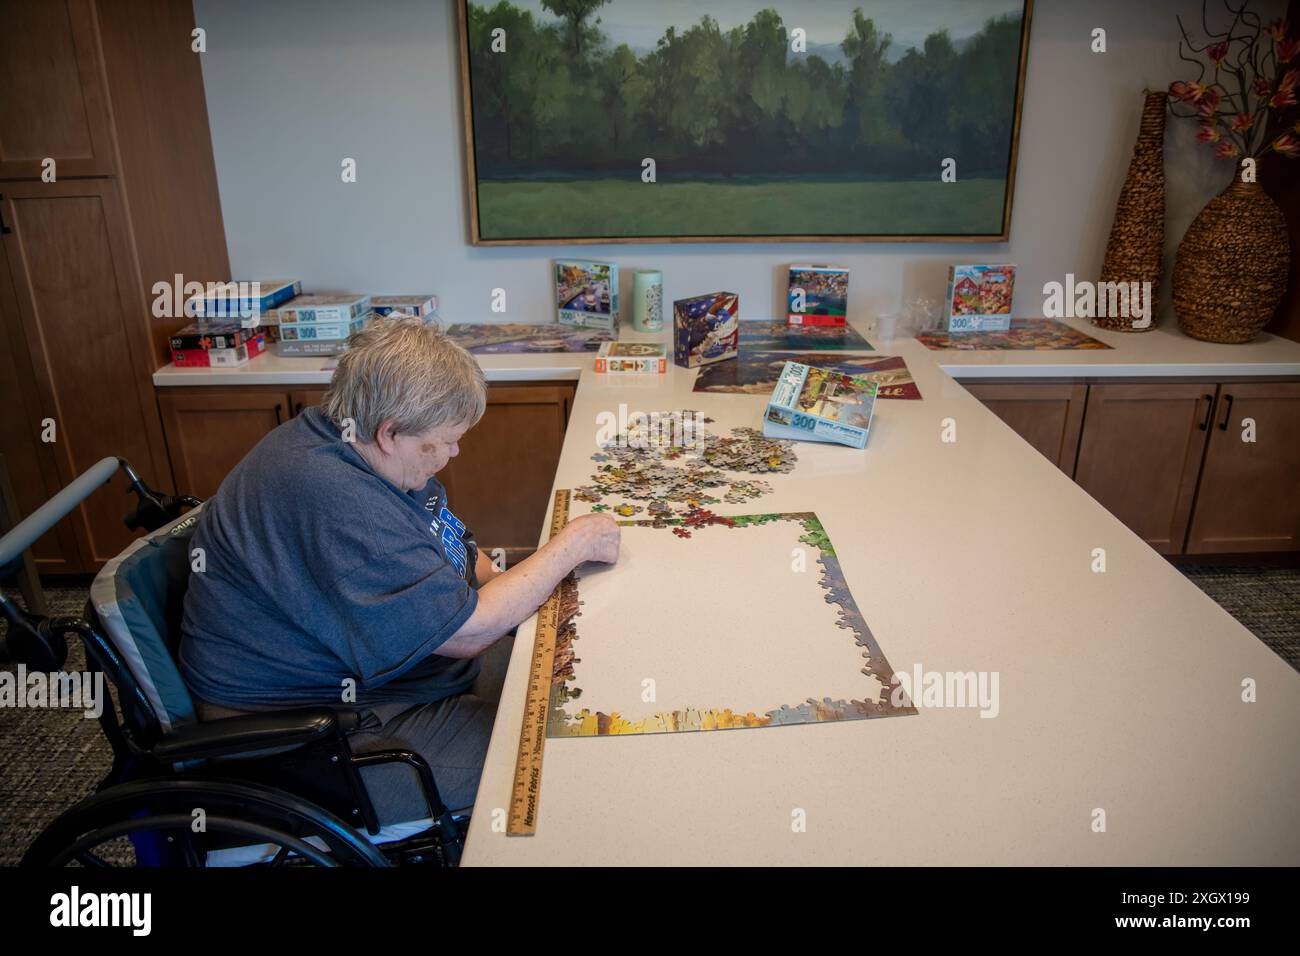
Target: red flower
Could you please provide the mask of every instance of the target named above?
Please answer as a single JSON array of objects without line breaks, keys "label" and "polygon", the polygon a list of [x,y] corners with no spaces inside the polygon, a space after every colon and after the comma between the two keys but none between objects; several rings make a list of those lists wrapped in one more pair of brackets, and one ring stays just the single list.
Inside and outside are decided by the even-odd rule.
[{"label": "red flower", "polygon": [[1184,102],[1193,103],[1198,103],[1210,93],[1209,87],[1201,83],[1191,83],[1176,81],[1171,87],[1171,92]]},{"label": "red flower", "polygon": [[1277,92],[1268,100],[1268,106],[1277,107],[1287,106],[1296,103],[1296,88],[1300,81],[1300,69],[1291,69],[1278,81]]},{"label": "red flower", "polygon": [[1224,42],[1209,46],[1206,50],[1207,56],[1216,66],[1220,65],[1228,53],[1229,49],[1228,43]]},{"label": "red flower", "polygon": [[1214,143],[1220,141],[1220,134],[1215,126],[1211,125],[1202,125],[1197,135],[1198,141],[1205,143]]},{"label": "red flower", "polygon": [[1289,157],[1300,155],[1300,137],[1288,131],[1279,136],[1272,144],[1272,149]]},{"label": "red flower", "polygon": [[1289,61],[1295,57],[1300,51],[1300,39],[1294,39],[1290,40],[1284,40],[1276,42],[1276,55],[1279,62],[1284,63]]},{"label": "red flower", "polygon": [[1273,21],[1267,26],[1266,31],[1275,41],[1280,41],[1284,39],[1288,30],[1288,22],[1280,18]]},{"label": "red flower", "polygon": [[1253,124],[1253,117],[1248,114],[1238,114],[1231,120],[1231,125],[1234,130],[1245,130],[1250,128]]},{"label": "red flower", "polygon": [[1222,141],[1215,150],[1216,157],[1225,158],[1237,155],[1239,151],[1235,145],[1227,141]]},{"label": "red flower", "polygon": [[1257,96],[1264,97],[1268,96],[1271,92],[1271,86],[1268,80],[1263,77],[1256,77],[1252,83],[1252,90]]}]

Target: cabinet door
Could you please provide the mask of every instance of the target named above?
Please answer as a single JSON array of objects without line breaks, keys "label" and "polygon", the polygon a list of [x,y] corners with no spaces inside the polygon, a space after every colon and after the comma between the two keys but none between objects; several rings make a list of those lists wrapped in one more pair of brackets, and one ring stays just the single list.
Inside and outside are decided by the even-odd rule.
[{"label": "cabinet door", "polygon": [[[7,482],[12,491],[10,506],[15,522],[29,515],[55,494],[61,485],[51,443],[42,442],[42,417],[32,410],[36,390],[21,331],[21,326],[4,257],[0,254],[0,411],[0,470],[0,486]],[[30,551],[39,573],[77,573],[83,569],[73,526],[74,518],[70,515],[35,542]]]},{"label": "cabinet door", "polygon": [[[27,415],[53,422],[55,432],[50,448],[58,469],[53,483],[61,487],[105,456],[126,457],[152,485],[170,484],[170,475],[152,386],[147,304],[135,273],[128,230],[116,182],[107,179],[61,180],[54,183],[28,182],[3,184],[3,213],[10,232],[3,236],[3,247],[19,320],[18,339],[32,376],[33,393],[26,405]],[[119,473],[107,487],[82,504],[73,523],[85,570],[93,570],[122,551],[135,535],[121,521],[129,506],[126,478]]]},{"label": "cabinet door", "polygon": [[1075,479],[1082,488],[1161,554],[1182,553],[1192,506],[1196,479],[1204,452],[1214,400],[1214,387],[1201,384],[1103,384],[1090,386]]},{"label": "cabinet door", "polygon": [[309,388],[293,390],[289,394],[290,409],[289,413],[292,417],[299,415],[307,408],[319,405],[326,392],[326,388]]},{"label": "cabinet door", "polygon": [[195,387],[174,386],[158,389],[158,400],[171,457],[177,492],[206,499],[215,494],[222,480],[264,436],[288,418],[290,409],[288,393],[275,390],[242,389],[234,386]]},{"label": "cabinet door", "polygon": [[1300,550],[1300,383],[1221,384],[1207,451],[1195,503],[1187,545],[1187,553],[1221,553]]},{"label": "cabinet door", "polygon": [[542,527],[563,442],[575,385],[568,383],[490,385],[486,415],[460,442],[460,453],[438,476],[446,487],[451,506],[473,531],[484,554],[498,547],[505,550],[507,563],[513,564],[535,550]]},{"label": "cabinet door", "polygon": [[5,0],[0,5],[0,115],[0,178],[40,178],[45,158],[54,159],[56,178],[112,175],[114,168],[109,111],[100,41],[91,0]]},{"label": "cabinet door", "polygon": [[1074,475],[1088,386],[1080,384],[993,384],[971,383],[963,386],[1045,457],[1068,475]]}]

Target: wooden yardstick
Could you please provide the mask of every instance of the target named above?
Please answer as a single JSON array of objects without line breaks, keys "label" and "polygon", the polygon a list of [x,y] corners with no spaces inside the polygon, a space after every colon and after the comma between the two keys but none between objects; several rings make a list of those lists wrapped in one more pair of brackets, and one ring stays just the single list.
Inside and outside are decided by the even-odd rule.
[{"label": "wooden yardstick", "polygon": [[[540,797],[541,778],[559,621],[562,585],[558,585],[539,610],[534,645],[528,679],[527,692],[507,823],[507,835],[528,836],[535,833]],[[570,492],[565,488],[556,491],[548,538],[555,536],[568,522]]]}]

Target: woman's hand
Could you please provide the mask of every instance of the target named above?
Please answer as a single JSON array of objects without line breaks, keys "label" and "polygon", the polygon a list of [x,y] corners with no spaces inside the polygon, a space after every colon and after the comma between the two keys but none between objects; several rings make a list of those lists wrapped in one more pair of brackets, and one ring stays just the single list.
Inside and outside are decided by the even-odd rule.
[{"label": "woman's hand", "polygon": [[593,513],[580,516],[570,521],[560,533],[574,538],[576,542],[576,551],[583,561],[595,561],[605,563],[614,563],[618,560],[621,531],[616,521],[607,514]]}]

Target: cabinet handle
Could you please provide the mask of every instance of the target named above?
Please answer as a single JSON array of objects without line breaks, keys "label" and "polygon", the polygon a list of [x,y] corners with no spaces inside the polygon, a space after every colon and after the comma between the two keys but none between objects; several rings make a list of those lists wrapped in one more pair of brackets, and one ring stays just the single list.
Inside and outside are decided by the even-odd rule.
[{"label": "cabinet handle", "polygon": [[1233,396],[1230,394],[1225,395],[1226,402],[1225,409],[1225,413],[1223,418],[1219,425],[1220,430],[1224,431],[1228,430],[1233,402]]},{"label": "cabinet handle", "polygon": [[282,423],[282,418],[281,403],[277,402],[274,409],[276,419],[277,423],[277,426]]},{"label": "cabinet handle", "polygon": [[295,404],[293,413],[295,417],[301,414],[305,405],[301,401]]},{"label": "cabinet handle", "polygon": [[1214,403],[1214,396],[1207,392],[1203,397],[1207,402],[1207,406],[1204,419],[1199,425],[1199,429],[1204,431],[1208,430],[1211,421]]},{"label": "cabinet handle", "polygon": [[5,224],[3,217],[3,194],[0,194],[0,235],[11,234],[13,230]]}]

